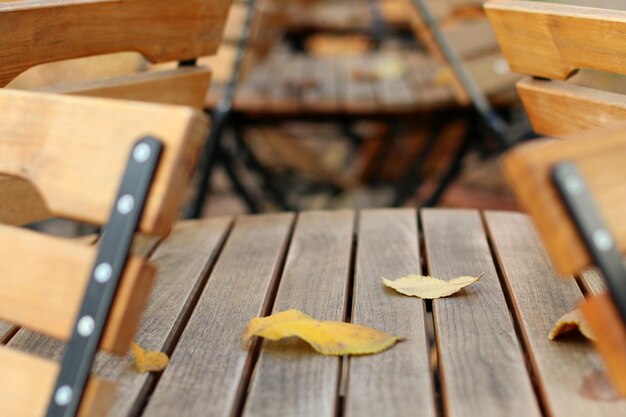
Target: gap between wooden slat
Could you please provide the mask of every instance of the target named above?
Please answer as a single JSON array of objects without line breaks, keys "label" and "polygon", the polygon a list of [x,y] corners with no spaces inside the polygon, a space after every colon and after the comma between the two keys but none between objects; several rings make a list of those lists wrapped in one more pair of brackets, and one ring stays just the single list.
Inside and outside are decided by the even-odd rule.
[{"label": "gap between wooden slat", "polygon": [[527,341],[523,335],[523,330],[517,316],[514,312],[513,302],[511,298],[511,289],[505,279],[492,238],[487,225],[484,212],[480,211],[481,222],[489,247],[491,255],[500,283],[511,319],[513,323],[517,339],[522,348],[522,352],[524,356],[524,362],[531,381],[533,390],[535,394],[540,411],[543,416],[549,416],[546,407],[537,376],[531,362],[530,353],[530,347]]},{"label": "gap between wooden slat", "polygon": [[[442,378],[442,371],[440,367],[440,355],[437,347],[438,343],[435,329],[436,327],[433,311],[433,305],[432,300],[425,300],[426,308],[425,320],[429,346],[431,371],[432,373],[433,389],[435,401],[435,411],[438,417],[444,416],[444,407]],[[430,266],[427,260],[427,254],[424,233],[423,219],[420,210],[417,214],[418,236],[419,248],[420,252],[421,270],[424,275],[431,275]]]},{"label": "gap between wooden slat", "polygon": [[[227,228],[217,245],[214,254],[207,267],[207,269],[200,281],[195,292],[191,297],[188,308],[184,312],[179,325],[175,330],[169,342],[165,347],[165,352],[170,358],[190,318],[192,313],[196,306],[213,270],[234,227],[235,221],[231,219]],[[149,381],[144,389],[141,396],[142,401],[135,406],[135,411],[131,414],[139,416],[147,404],[150,397],[159,382],[162,372],[152,374],[153,376]],[[155,246],[150,253],[150,258],[155,253],[157,248]]]},{"label": "gap between wooden slat", "polygon": [[[350,323],[352,321],[354,305],[353,301],[355,278],[355,266],[358,243],[360,212],[356,211],[354,217],[352,241],[349,270],[346,285],[346,299],[344,303],[344,321]],[[345,410],[345,401],[348,390],[349,377],[350,357],[345,354],[341,359],[339,365],[340,369],[337,389],[336,408],[336,417],[343,417]]]},{"label": "gap between wooden slat", "polygon": [[[297,212],[290,226],[284,247],[280,256],[280,261],[275,276],[271,282],[262,308],[261,317],[265,317],[271,314],[284,270],[295,227],[298,221],[299,215]],[[233,412],[233,416],[237,417],[242,415],[245,401],[253,373],[259,358],[261,352],[262,340],[257,338],[244,366],[235,402],[236,406]]]}]

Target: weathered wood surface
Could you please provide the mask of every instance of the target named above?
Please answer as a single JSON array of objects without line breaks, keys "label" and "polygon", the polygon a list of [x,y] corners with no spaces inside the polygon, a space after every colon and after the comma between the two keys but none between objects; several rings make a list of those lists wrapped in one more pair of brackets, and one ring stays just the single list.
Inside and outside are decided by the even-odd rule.
[{"label": "weathered wood surface", "polygon": [[[164,351],[171,355],[171,365],[160,375],[138,375],[129,360],[99,354],[93,373],[118,383],[118,394],[110,416],[286,416],[371,416],[439,415],[443,417],[510,415],[561,417],[622,416],[626,406],[626,399],[616,401],[603,383],[602,363],[587,341],[573,335],[551,343],[546,337],[555,320],[584,296],[574,280],[558,280],[525,215],[489,211],[482,222],[479,212],[471,210],[426,210],[422,216],[423,231],[418,232],[417,212],[407,209],[300,213],[298,217],[282,214],[237,217],[217,219],[182,224],[154,251],[144,248],[161,271],[136,339],[144,348]],[[249,319],[294,307],[321,319],[348,320],[389,332],[408,339],[379,355],[344,358],[318,356],[302,341],[240,343],[242,332]],[[425,241],[426,272],[446,278],[486,273],[481,280],[456,295],[432,302],[401,296],[381,285],[381,276],[392,278],[420,270],[420,233]],[[21,329],[7,346],[55,360],[61,356],[63,344]],[[434,316],[427,311],[432,303]]]},{"label": "weathered wood surface", "polygon": [[174,3],[168,0],[100,0],[86,1],[82,0],[28,1],[18,1],[0,2],[0,44],[6,46],[0,53],[0,87],[4,85],[21,72],[36,65],[59,60],[124,51],[139,51],[152,62],[192,59],[200,56],[213,54],[218,49],[231,0],[185,0]]},{"label": "weathered wood surface", "polygon": [[459,296],[433,300],[433,314],[443,392],[443,402],[446,415],[453,417],[516,415],[537,416],[541,414],[528,371],[524,364],[523,352],[517,337],[486,237],[479,213],[471,210],[433,210],[422,210],[422,220],[428,269],[430,275],[446,279],[462,276],[477,276],[484,274],[479,282],[465,289]]},{"label": "weathered wood surface", "polygon": [[397,293],[381,284],[381,277],[393,279],[412,273],[419,273],[421,268],[417,230],[417,213],[412,209],[398,210],[366,210],[360,213],[358,225],[357,255],[355,262],[355,274],[352,301],[352,323],[368,326],[408,339],[397,346],[379,355],[358,357],[351,357],[349,361],[349,375],[344,414],[351,417],[362,416],[413,416],[419,410],[420,416],[435,417],[436,409],[432,373],[430,367],[430,352],[426,327],[427,318],[425,302],[419,299],[406,297]]},{"label": "weathered wood surface", "polygon": [[504,171],[520,202],[533,219],[545,243],[548,252],[558,271],[563,275],[577,274],[584,268],[591,266],[591,259],[552,182],[551,170],[556,163],[567,160],[577,165],[609,228],[615,236],[616,244],[621,251],[626,251],[626,224],[623,220],[623,202],[626,202],[626,190],[623,186],[626,176],[626,167],[624,160],[626,153],[626,126],[620,125],[615,127],[597,131],[590,131],[562,141],[544,140],[520,145],[506,155],[503,161]]},{"label": "weathered wood surface", "polygon": [[[272,311],[274,313],[294,308],[320,320],[344,321],[347,307],[355,216],[351,211],[333,212],[308,212],[299,215]],[[288,345],[268,342],[262,344],[260,356],[251,381],[248,395],[242,416],[269,416],[331,417],[336,415],[339,405],[337,388],[341,374],[341,358],[316,355],[311,348],[304,348],[303,343],[297,341]]]},{"label": "weathered wood surface", "polygon": [[580,337],[568,338],[555,342],[548,339],[547,334],[559,318],[573,309],[583,300],[583,294],[575,281],[561,279],[555,272],[527,216],[507,213],[487,212],[485,216],[486,224],[511,302],[512,310],[520,327],[546,412],[553,417],[569,417],[574,415],[603,417],[622,416],[626,413],[626,401],[610,402],[591,398],[593,386],[585,388],[586,378],[591,378],[594,372],[602,369],[601,361],[589,342]]},{"label": "weathered wood surface", "polygon": [[571,84],[566,82],[541,80],[528,78],[517,83],[517,89],[535,131],[540,134],[550,136],[561,137],[594,128],[599,128],[626,121],[626,95],[614,93]]},{"label": "weathered wood surface", "polygon": [[[137,140],[148,134],[160,139],[164,147],[139,227],[142,232],[161,235],[167,234],[176,218],[201,145],[207,130],[206,117],[198,111],[177,106],[158,105],[115,100],[63,96],[3,89],[0,93],[0,172],[29,180],[42,195],[50,213],[102,225],[107,221],[132,148]],[[0,175],[0,196],[2,200],[10,200],[15,189],[10,179]],[[3,216],[33,222],[41,219],[23,213],[18,216]],[[9,204],[9,209],[20,209]]]},{"label": "weathered wood surface", "polygon": [[626,27],[626,10],[612,10],[538,2],[511,0],[501,0],[487,2],[485,9],[497,36],[501,49],[515,72],[547,78],[566,79],[577,69],[586,68],[617,73],[624,73],[626,66],[626,51],[623,34]]},{"label": "weathered wood surface", "polygon": [[255,217],[243,217],[239,218],[226,243],[171,358],[171,363],[162,375],[143,416],[195,416],[200,415],[225,416],[233,415],[246,380],[249,376],[254,349],[242,347],[241,336],[247,322],[250,318],[267,314],[276,282],[279,275],[293,219],[292,214],[281,214]]}]

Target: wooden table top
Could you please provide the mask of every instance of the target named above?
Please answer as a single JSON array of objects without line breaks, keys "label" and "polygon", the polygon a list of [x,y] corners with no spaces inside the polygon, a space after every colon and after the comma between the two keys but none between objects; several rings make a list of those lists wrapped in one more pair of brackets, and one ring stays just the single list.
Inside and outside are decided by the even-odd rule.
[{"label": "wooden table top", "polygon": [[[274,115],[357,115],[365,117],[392,115],[411,115],[420,112],[442,109],[459,108],[460,104],[450,81],[451,76],[445,65],[421,51],[388,51],[372,52],[359,55],[318,57],[278,50],[256,65],[245,80],[238,86],[234,99],[234,107],[238,112]],[[506,61],[497,51],[472,61],[467,65],[483,91],[490,96],[496,105],[510,105],[515,99],[514,84],[521,76],[508,72],[501,74],[496,73],[497,67]],[[213,82],[206,100],[206,108],[214,108],[223,92],[223,86],[218,82]],[[210,65],[214,62],[209,59],[206,65]]]},{"label": "wooden table top", "polygon": [[[626,415],[626,401],[600,401],[602,362],[590,343],[578,336],[568,336],[557,342],[548,341],[547,334],[558,318],[575,307],[585,292],[601,291],[599,278],[590,273],[578,280],[557,278],[527,216],[515,213],[433,209],[422,211],[420,217],[413,209],[383,209],[379,210],[289,213],[219,218],[180,223],[169,238],[159,245],[144,246],[161,271],[135,341],[145,348],[170,353],[171,363],[162,374],[139,374],[131,368],[129,358],[98,357],[93,371],[118,382],[118,395],[110,416],[277,416],[292,417],[377,416],[503,416],[606,417]],[[378,355],[342,358],[318,356],[301,341],[242,344],[242,332],[249,319],[294,307],[321,320],[344,320],[371,326],[408,340]],[[428,302],[398,294],[381,285],[381,276],[392,278],[420,272],[447,279],[462,275],[484,275],[480,281],[455,296]],[[58,359],[63,348],[60,344],[22,329],[0,335],[9,346]]]}]

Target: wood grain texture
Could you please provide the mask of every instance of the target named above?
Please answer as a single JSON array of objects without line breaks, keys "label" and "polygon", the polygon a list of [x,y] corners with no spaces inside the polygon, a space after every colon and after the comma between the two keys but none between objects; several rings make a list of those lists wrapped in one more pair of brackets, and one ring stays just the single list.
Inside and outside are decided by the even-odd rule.
[{"label": "wood grain texture", "polygon": [[185,0],[174,3],[168,0],[103,0],[85,1],[81,0],[33,1],[23,1],[0,2],[0,27],[4,28],[0,36],[0,44],[7,45],[0,54],[0,86],[6,85],[10,80],[23,71],[38,64],[72,58],[126,51],[140,51],[149,61],[158,62],[190,59],[215,53],[219,45],[231,0]]},{"label": "wood grain texture", "polygon": [[407,340],[380,354],[360,357],[354,356],[349,358],[349,380],[345,405],[345,416],[413,416],[419,410],[419,416],[435,417],[435,401],[429,359],[430,355],[425,322],[425,304],[422,300],[401,295],[383,286],[380,281],[383,276],[392,279],[420,271],[419,245],[417,235],[417,213],[411,209],[383,209],[362,211],[359,219],[352,320],[356,324],[372,327]]},{"label": "wood grain texture", "polygon": [[[69,240],[49,236],[9,226],[0,225],[0,279],[0,318],[8,322],[23,326],[63,340],[69,339],[88,283],[90,279],[97,248]],[[135,330],[143,307],[150,291],[155,273],[155,269],[141,258],[134,256],[129,259],[101,342],[101,348],[120,354],[125,354]],[[35,256],[38,262],[32,261]],[[38,252],[35,248],[42,248]]]},{"label": "wood grain texture", "polygon": [[[151,261],[159,271],[151,297],[142,318],[135,340],[141,346],[147,349],[171,353],[182,329],[193,308],[207,277],[207,271],[214,263],[232,222],[230,216],[197,221],[183,222],[178,224],[171,235],[158,247],[152,256]],[[112,404],[108,417],[126,417],[134,415],[144,406],[145,397],[156,380],[155,374],[139,374],[133,367],[131,354],[122,359],[99,353],[94,364],[94,372],[118,383],[117,395]],[[30,352],[51,359],[60,360],[63,350],[63,344],[30,331],[20,330],[10,341],[11,347]]]},{"label": "wood grain texture", "polygon": [[[274,313],[294,308],[320,320],[344,321],[350,269],[354,221],[354,212],[350,211],[332,212],[308,212],[300,214],[294,234],[273,309]],[[338,395],[337,389],[340,376],[340,358],[316,355],[311,348],[303,342],[297,341],[263,342],[260,356],[252,378],[248,396],[242,416],[329,417],[336,415]]]},{"label": "wood grain texture", "polygon": [[626,11],[601,9],[539,2],[508,0],[486,2],[485,9],[492,24],[502,50],[510,64],[513,71],[546,78],[567,79],[576,69],[587,68],[623,74],[626,68],[626,51],[623,34],[626,29]]},{"label": "wood grain texture", "polygon": [[626,398],[626,326],[624,326],[624,322],[608,293],[596,296],[592,296],[582,304],[581,308],[586,319],[594,335],[597,335],[594,344],[602,356],[607,367],[607,371],[610,376],[614,386],[621,395]]},{"label": "wood grain texture", "polygon": [[211,78],[211,72],[208,68],[198,67],[182,67],[168,70],[145,72],[123,76],[77,83],[58,84],[37,89],[41,92],[115,99],[165,104],[190,106],[199,109],[203,108],[206,94]]},{"label": "wood grain texture", "polygon": [[250,365],[251,351],[242,346],[241,337],[248,320],[265,312],[267,308],[268,294],[272,292],[282,262],[294,216],[290,213],[259,216],[243,216],[238,219],[208,281],[171,358],[170,364],[163,374],[143,415],[147,417],[162,416],[196,416],[200,415],[231,416],[239,401],[242,380]]},{"label": "wood grain texture", "polygon": [[[177,216],[202,142],[206,133],[206,118],[198,111],[182,107],[26,92],[0,89],[0,172],[26,179],[36,186],[51,213],[83,221],[101,224],[106,223],[133,145],[137,140],[146,135],[152,135],[162,141],[165,146],[149,195],[139,229],[148,234],[166,235]],[[12,198],[10,181],[2,180],[0,184],[0,198],[4,200]],[[24,213],[18,216],[4,214],[4,218],[16,217],[23,221],[33,222],[40,219]]]},{"label": "wood grain texture", "polygon": [[[33,356],[5,347],[0,347],[0,365],[3,376],[0,380],[0,415],[15,417],[41,417],[45,414],[59,371],[59,365],[51,361]],[[115,392],[115,386],[110,382],[97,378],[91,378],[88,383],[79,413],[79,417],[105,417]]]},{"label": "wood grain texture", "polygon": [[581,338],[567,338],[560,341],[550,341],[546,335],[560,317],[574,308],[582,301],[583,296],[575,281],[559,279],[551,265],[528,217],[522,214],[498,212],[486,212],[486,223],[511,301],[516,319],[520,326],[545,408],[550,417],[599,416],[603,417],[622,416],[626,411],[626,401],[607,402],[594,400],[581,393],[585,377],[594,371],[602,368],[599,358],[590,343]]},{"label": "wood grain texture", "polygon": [[523,355],[491,255],[479,213],[472,210],[422,210],[422,221],[429,275],[448,280],[460,276],[476,276],[484,274],[480,281],[466,288],[455,296],[433,300],[433,312],[443,394],[444,411],[449,417],[468,416],[493,416],[510,415],[541,416],[540,410],[532,386]]},{"label": "wood grain texture", "polygon": [[626,155],[626,126],[621,125],[612,128],[584,133],[563,141],[536,141],[518,146],[503,158],[503,170],[519,201],[526,211],[533,219],[557,270],[563,275],[573,275],[592,264],[589,254],[580,239],[576,229],[552,183],[551,170],[554,165],[562,160],[576,163],[609,228],[615,236],[616,243],[620,250],[626,251],[626,224],[623,220],[623,207],[626,200],[626,190],[623,186],[626,176],[626,167],[623,162]]},{"label": "wood grain texture", "polygon": [[550,81],[527,78],[517,83],[517,90],[523,102],[534,129],[538,134],[560,137],[594,128],[599,128],[626,121],[626,95],[602,91],[558,81]]}]

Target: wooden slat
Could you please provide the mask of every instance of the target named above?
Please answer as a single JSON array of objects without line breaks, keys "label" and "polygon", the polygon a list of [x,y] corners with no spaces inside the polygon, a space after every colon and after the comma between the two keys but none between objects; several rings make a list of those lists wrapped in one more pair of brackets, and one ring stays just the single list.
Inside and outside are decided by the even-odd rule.
[{"label": "wooden slat", "polygon": [[342,107],[349,113],[359,113],[374,112],[377,108],[375,94],[372,86],[370,80],[364,79],[360,79],[357,74],[360,73],[368,73],[368,66],[370,63],[366,57],[355,56],[342,59],[338,81],[342,88],[341,102]]},{"label": "wooden slat", "polygon": [[[306,212],[299,216],[274,306],[273,313],[293,308],[298,309],[317,319],[342,321],[344,319],[350,270],[354,213],[350,211],[333,212]],[[249,392],[242,416],[331,417],[336,415],[338,396],[337,388],[340,376],[340,358],[316,355],[304,342],[294,342],[263,343],[260,357],[253,375]]]},{"label": "wooden slat", "polygon": [[489,1],[484,7],[494,28],[501,48],[514,71],[547,78],[566,79],[577,69],[588,68],[624,74],[626,67],[626,51],[623,34],[626,29],[626,11],[601,9],[537,2],[511,0]]},{"label": "wooden slat", "polygon": [[583,296],[575,281],[558,279],[528,217],[522,214],[498,212],[487,212],[485,216],[488,229],[512,304],[513,310],[521,330],[547,414],[552,417],[596,416],[601,417],[623,416],[626,412],[626,401],[600,401],[588,397],[582,389],[586,378],[602,366],[591,344],[580,338],[576,340],[550,341],[546,335],[561,316],[577,306]]},{"label": "wooden slat", "polygon": [[249,217],[240,217],[236,223],[174,352],[170,364],[163,374],[143,415],[147,417],[162,416],[196,416],[200,415],[231,416],[238,405],[242,380],[250,369],[251,350],[242,348],[241,336],[248,320],[267,311],[270,294],[277,278],[286,247],[293,218],[291,213]]},{"label": "wooden slat", "polygon": [[37,91],[52,93],[138,101],[166,104],[189,106],[202,109],[211,78],[211,70],[201,67],[184,67],[163,71],[154,71],[79,83],[61,84],[41,88]]},{"label": "wooden slat", "polygon": [[146,69],[146,61],[138,52],[121,52],[116,53],[64,60],[35,66],[23,72],[5,86],[9,88],[27,90],[33,90],[55,84],[85,82],[105,78],[126,76]]},{"label": "wooden slat", "polygon": [[[23,326],[63,340],[69,339],[92,270],[97,248],[68,240],[47,236],[21,229],[0,225],[0,289],[0,317],[5,321]],[[131,257],[122,279],[101,344],[102,348],[119,354],[125,354],[150,290],[155,272],[154,268],[139,257]]]},{"label": "wooden slat", "polygon": [[598,296],[593,296],[589,298],[582,304],[581,309],[594,335],[598,335],[594,343],[600,353],[601,353],[607,367],[607,371],[616,390],[621,394],[622,398],[626,397],[626,329],[622,318],[609,294],[603,294]]},{"label": "wooden slat", "polygon": [[[33,183],[44,198],[49,210],[54,214],[103,225],[107,220],[133,145],[139,139],[148,134],[155,136],[165,145],[140,224],[140,231],[150,234],[166,235],[176,218],[202,142],[206,132],[206,118],[200,112],[178,106],[152,105],[130,102],[25,92],[0,89],[0,172],[24,178]],[[0,200],[12,199],[11,181],[0,176]],[[19,215],[2,216],[30,222],[40,220],[23,212]]]},{"label": "wooden slat", "polygon": [[[0,367],[2,371],[2,378],[0,378],[0,415],[15,417],[40,417],[44,415],[48,406],[59,371],[59,365],[54,362],[29,355],[4,347],[0,347]],[[79,417],[106,417],[116,387],[110,382],[97,378],[91,378],[88,383],[79,413]]]},{"label": "wooden slat", "polygon": [[580,275],[580,279],[585,289],[589,294],[594,295],[598,295],[602,293],[606,292],[607,288],[602,276],[600,272],[596,268],[592,268],[581,273]]},{"label": "wooden slat", "polygon": [[0,86],[4,86],[19,73],[38,64],[72,58],[124,51],[139,51],[152,62],[190,59],[215,53],[219,45],[231,1],[184,0],[174,3],[168,0],[59,0],[51,2],[37,0],[0,2],[0,25],[3,29],[0,35],[0,44],[7,46],[0,54]]},{"label": "wooden slat", "polygon": [[591,265],[591,260],[551,180],[551,169],[558,161],[569,161],[575,163],[581,172],[591,193],[600,209],[609,229],[615,235],[617,247],[626,252],[626,224],[623,220],[623,207],[626,200],[626,189],[623,185],[626,178],[626,167],[624,163],[626,156],[626,126],[622,126],[599,131],[593,131],[562,141],[537,141],[519,146],[508,154],[504,159],[503,167],[507,177],[525,211],[531,215],[546,245],[548,252],[558,271],[563,275],[572,275]]},{"label": "wooden slat", "polygon": [[[207,271],[214,263],[232,222],[230,216],[197,221],[185,222],[178,224],[171,235],[154,252],[151,261],[159,270],[155,285],[135,339],[138,344],[147,349],[171,353],[207,279]],[[94,364],[94,372],[118,383],[117,395],[111,407],[108,417],[127,417],[136,413],[144,404],[146,397],[155,381],[155,374],[140,374],[134,369],[130,355],[122,360],[106,355],[99,354]],[[21,330],[11,339],[10,346],[52,359],[59,360],[63,352],[63,344],[27,330]]]},{"label": "wooden slat", "polygon": [[396,210],[385,209],[364,211],[360,214],[353,302],[352,323],[369,326],[407,339],[392,349],[377,355],[350,358],[349,381],[345,406],[345,416],[414,416],[418,411],[420,416],[429,417],[435,416],[435,401],[429,361],[430,354],[427,339],[425,317],[425,303],[421,300],[412,299],[396,293],[381,285],[381,276],[393,279],[407,274],[420,272],[419,245],[417,235],[417,218],[415,210],[405,209]]},{"label": "wooden slat", "polygon": [[442,385],[444,409],[447,416],[491,416],[512,415],[541,416],[522,352],[491,255],[479,213],[471,210],[423,210],[422,219],[429,274],[444,279],[449,279],[459,276],[476,276],[484,274],[480,281],[465,289],[457,296],[433,300],[433,311]]},{"label": "wooden slat", "polygon": [[560,137],[589,129],[605,127],[611,124],[626,121],[626,95],[597,90],[564,82],[540,80],[528,78],[517,83],[517,89],[535,130],[538,134]]}]

